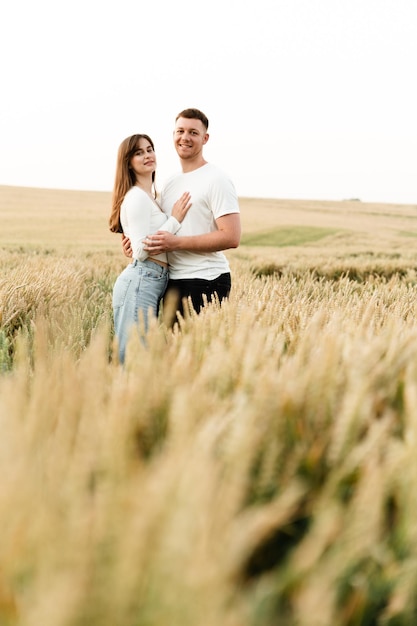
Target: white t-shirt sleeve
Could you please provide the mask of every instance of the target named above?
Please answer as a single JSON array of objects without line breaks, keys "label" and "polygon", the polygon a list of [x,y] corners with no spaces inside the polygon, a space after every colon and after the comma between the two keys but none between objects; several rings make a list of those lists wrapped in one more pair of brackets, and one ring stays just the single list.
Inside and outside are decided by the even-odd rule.
[{"label": "white t-shirt sleeve", "polygon": [[219,171],[215,180],[215,184],[211,184],[209,195],[214,219],[233,213],[239,213],[240,211],[237,193],[234,185],[230,178]]}]

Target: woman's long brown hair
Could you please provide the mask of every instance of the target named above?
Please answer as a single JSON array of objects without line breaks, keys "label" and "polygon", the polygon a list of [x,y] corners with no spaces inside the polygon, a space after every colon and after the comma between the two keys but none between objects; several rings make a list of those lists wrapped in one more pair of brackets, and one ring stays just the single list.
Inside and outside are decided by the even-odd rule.
[{"label": "woman's long brown hair", "polygon": [[[154,151],[154,146],[153,142],[149,136],[145,134],[135,134],[128,137],[120,144],[117,159],[115,180],[113,189],[111,214],[109,220],[110,231],[117,233],[122,233],[123,231],[120,219],[120,207],[127,192],[136,182],[135,172],[130,167],[130,159],[139,148],[139,139],[146,139],[151,145]],[[153,185],[155,182],[155,172],[153,172],[152,177]],[[156,198],[156,191],[154,187],[154,193]]]}]

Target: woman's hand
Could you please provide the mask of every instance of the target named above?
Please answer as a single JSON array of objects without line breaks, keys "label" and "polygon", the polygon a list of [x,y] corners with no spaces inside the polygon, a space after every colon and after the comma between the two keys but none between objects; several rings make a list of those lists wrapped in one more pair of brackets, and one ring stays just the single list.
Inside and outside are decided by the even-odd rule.
[{"label": "woman's hand", "polygon": [[132,258],[133,254],[133,252],[131,246],[131,242],[129,238],[123,234],[122,237],[122,246],[124,255],[129,258]]},{"label": "woman's hand", "polygon": [[177,219],[181,223],[186,215],[188,211],[191,206],[191,194],[188,192],[184,192],[177,202],[174,204],[171,215]]}]

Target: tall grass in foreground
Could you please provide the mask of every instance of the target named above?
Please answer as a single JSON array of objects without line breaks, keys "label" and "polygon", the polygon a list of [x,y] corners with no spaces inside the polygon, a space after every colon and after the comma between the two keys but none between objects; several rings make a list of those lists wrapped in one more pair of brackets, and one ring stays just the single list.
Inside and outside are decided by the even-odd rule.
[{"label": "tall grass in foreground", "polygon": [[9,281],[2,282],[3,337],[9,344],[0,383],[0,624],[7,626],[296,626],[413,625],[417,618],[417,307],[413,282],[397,274],[360,281],[284,270],[279,277],[257,275],[246,262],[235,260],[233,297],[222,307],[210,306],[199,316],[189,316],[173,334],[153,324],[147,350],[134,337],[125,369],[111,359],[110,290],[119,267],[110,257],[106,262],[38,259],[31,268],[9,267],[16,289],[12,294]]}]

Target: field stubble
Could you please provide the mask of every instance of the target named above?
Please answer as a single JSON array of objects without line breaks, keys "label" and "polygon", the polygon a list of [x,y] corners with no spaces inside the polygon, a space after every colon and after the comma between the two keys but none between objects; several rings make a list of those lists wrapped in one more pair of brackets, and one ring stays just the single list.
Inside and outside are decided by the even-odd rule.
[{"label": "field stubble", "polygon": [[[233,292],[224,306],[209,305],[199,317],[191,313],[172,333],[155,321],[146,350],[134,336],[125,370],[112,357],[111,288],[124,262],[116,236],[105,233],[108,196],[38,191],[40,228],[34,222],[26,241],[8,230],[8,212],[0,236],[0,415],[2,435],[0,442],[0,624],[7,626],[273,626],[414,625],[416,621],[417,555],[417,353],[414,207],[292,201],[242,200],[243,234],[251,243],[228,253],[233,273]],[[26,190],[5,189],[0,212],[11,206],[11,194],[21,218],[37,208],[24,201]],[[73,218],[68,227],[46,231],[42,220],[60,207]],[[87,231],[82,227],[86,205],[91,213]],[[260,244],[269,229],[276,239]]]}]

